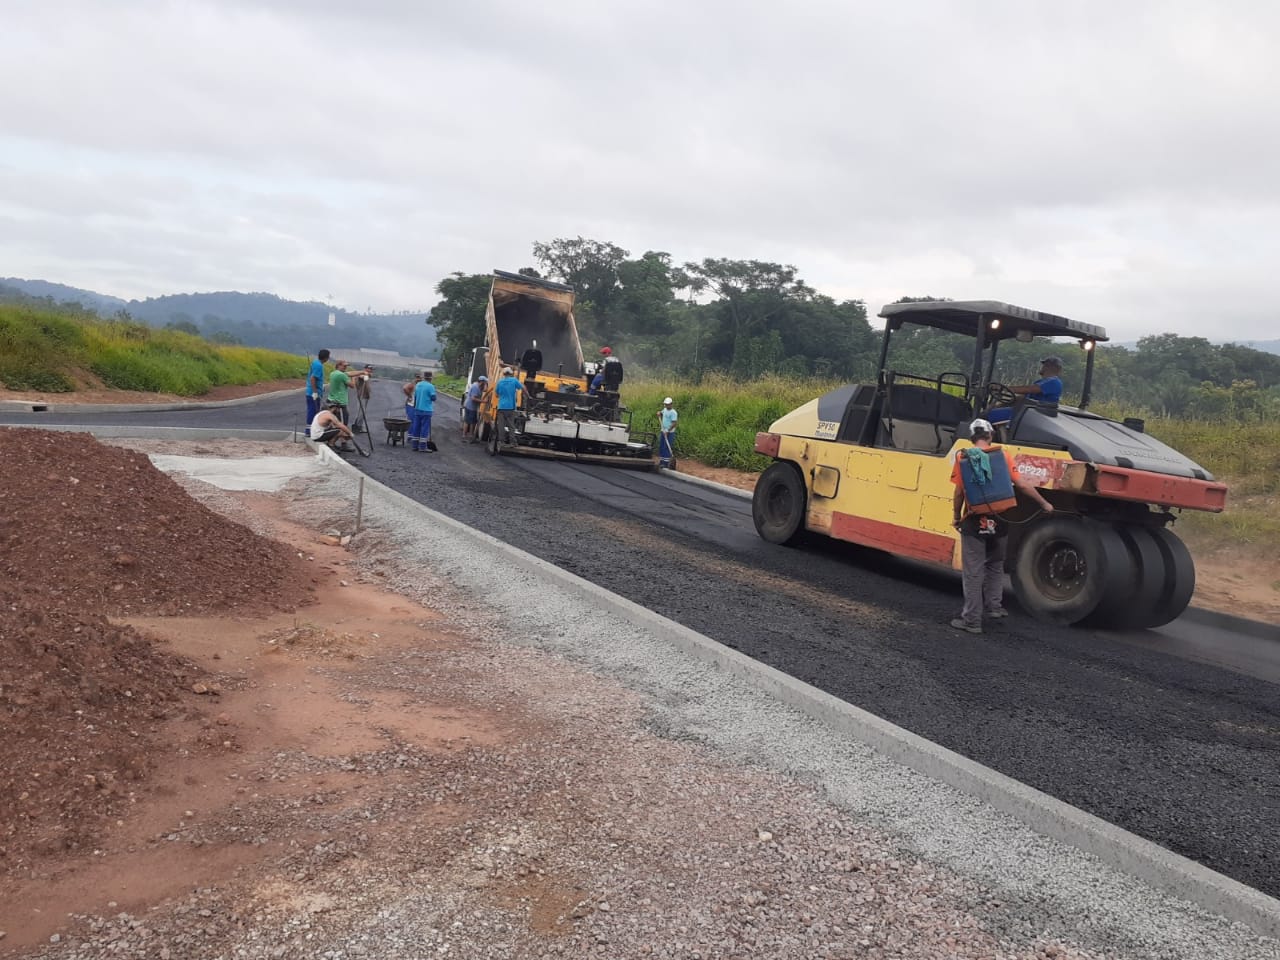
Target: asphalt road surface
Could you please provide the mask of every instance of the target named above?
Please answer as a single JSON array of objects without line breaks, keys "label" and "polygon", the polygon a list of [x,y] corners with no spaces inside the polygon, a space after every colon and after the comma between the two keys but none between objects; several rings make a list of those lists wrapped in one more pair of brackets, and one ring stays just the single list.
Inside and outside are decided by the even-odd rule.
[{"label": "asphalt road surface", "polygon": [[[957,752],[1277,897],[1280,891],[1280,644],[1180,622],[1163,631],[1108,634],[1047,626],[1016,613],[980,637],[961,633],[946,625],[958,609],[960,589],[955,575],[823,539],[797,550],[764,543],[753,530],[748,501],[659,474],[490,454],[459,439],[457,402],[440,398],[434,433],[438,454],[385,446],[381,417],[400,408],[396,384],[379,384],[368,412],[375,428],[373,457],[353,460],[365,473],[441,512],[504,540]],[[290,428],[303,409],[300,396],[214,410],[96,415],[0,414],[2,422]]]}]

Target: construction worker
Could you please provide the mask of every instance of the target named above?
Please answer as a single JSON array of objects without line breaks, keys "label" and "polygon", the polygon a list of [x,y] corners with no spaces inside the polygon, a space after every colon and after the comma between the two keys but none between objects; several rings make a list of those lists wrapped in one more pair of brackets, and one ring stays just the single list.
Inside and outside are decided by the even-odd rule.
[{"label": "construction worker", "polygon": [[[352,440],[353,434],[332,410],[322,410],[317,413],[310,424],[308,434],[310,439],[318,443],[324,443],[331,447],[335,447],[336,442],[341,439]],[[335,449],[347,449],[344,445]]]},{"label": "construction worker", "polygon": [[488,379],[486,375],[481,375],[468,387],[463,406],[463,441],[473,443],[478,441],[478,417],[479,409],[488,386]]},{"label": "construction worker", "polygon": [[677,430],[678,413],[673,406],[673,397],[666,397],[663,402],[663,407],[657,414],[660,424],[659,467],[674,469],[675,461],[674,442]]},{"label": "construction worker", "polygon": [[[1063,391],[1062,373],[1063,361],[1058,356],[1049,356],[1040,360],[1039,377],[1033,384],[1008,386],[1010,393],[1038,403],[1049,404],[1059,404]],[[1000,407],[989,410],[985,417],[995,425],[1003,426],[1011,420],[1013,411],[1012,407]]]},{"label": "construction worker", "polygon": [[412,451],[436,451],[436,446],[431,439],[431,425],[437,390],[432,382],[433,376],[432,371],[423,371],[422,380],[416,384],[413,397],[414,415],[409,437]]},{"label": "construction worker", "polygon": [[325,387],[324,380],[324,365],[330,357],[330,351],[326,349],[320,349],[316,358],[311,361],[306,386],[306,397],[307,425],[309,426],[322,406]]},{"label": "construction worker", "polygon": [[514,374],[513,368],[508,366],[503,368],[501,377],[494,386],[494,391],[497,398],[497,441],[507,446],[514,446],[516,442],[516,426],[515,419],[518,397],[523,392],[528,399],[532,399],[526,387]]},{"label": "construction worker", "polygon": [[1037,503],[1044,512],[1051,513],[1054,508],[1035,487],[1018,474],[1009,451],[993,444],[994,427],[986,419],[974,419],[969,426],[973,447],[958,451],[952,467],[954,526],[960,531],[964,604],[961,616],[949,622],[953,628],[981,635],[983,617],[998,619],[1008,615],[1003,606],[1003,584],[1008,528],[998,515],[1017,504],[1015,490],[1020,490]]}]

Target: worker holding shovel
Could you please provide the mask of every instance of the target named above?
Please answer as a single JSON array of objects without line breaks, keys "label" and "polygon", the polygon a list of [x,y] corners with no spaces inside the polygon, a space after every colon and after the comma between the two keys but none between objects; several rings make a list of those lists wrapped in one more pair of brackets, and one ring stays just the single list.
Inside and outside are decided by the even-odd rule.
[{"label": "worker holding shovel", "polygon": [[675,456],[674,443],[677,430],[678,412],[674,409],[672,397],[666,397],[663,402],[663,407],[657,414],[660,421],[659,468],[675,469],[676,460]]}]

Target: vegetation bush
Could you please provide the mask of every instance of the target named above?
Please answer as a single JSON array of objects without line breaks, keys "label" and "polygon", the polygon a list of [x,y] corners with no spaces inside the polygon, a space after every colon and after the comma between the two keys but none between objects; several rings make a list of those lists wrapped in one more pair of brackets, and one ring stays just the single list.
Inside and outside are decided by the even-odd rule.
[{"label": "vegetation bush", "polygon": [[761,471],[770,461],[754,452],[755,436],[782,415],[836,386],[836,382],[771,376],[745,381],[721,375],[707,375],[697,383],[670,378],[642,379],[624,384],[623,401],[633,412],[633,430],[657,432],[659,411],[665,396],[671,395],[680,417],[677,444],[677,454],[700,460],[710,465],[750,471]]},{"label": "vegetation bush", "polygon": [[69,366],[82,361],[84,354],[83,330],[77,322],[55,314],[14,307],[0,307],[0,382],[12,389],[23,389],[53,392],[67,392],[74,389],[74,383],[66,374],[63,367],[50,363],[51,359],[60,356],[67,357]]},{"label": "vegetation bush", "polygon": [[306,361],[296,356],[263,349],[213,344],[183,331],[153,328],[127,319],[104,321],[82,315],[65,315],[42,308],[0,305],[0,382],[10,389],[68,392],[75,389],[74,373],[87,369],[112,388],[190,396],[201,395],[216,386],[250,384],[269,380],[305,377]]}]

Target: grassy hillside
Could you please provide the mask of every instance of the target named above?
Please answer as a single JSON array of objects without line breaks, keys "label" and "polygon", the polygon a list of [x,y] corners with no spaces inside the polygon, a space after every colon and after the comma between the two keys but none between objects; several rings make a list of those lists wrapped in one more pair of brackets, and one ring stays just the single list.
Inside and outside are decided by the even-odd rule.
[{"label": "grassy hillside", "polygon": [[307,361],[297,356],[262,349],[212,344],[196,336],[173,330],[155,329],[136,322],[101,321],[33,307],[0,305],[0,383],[9,389],[67,393],[76,389],[77,377],[87,371],[109,388],[197,396],[218,385],[245,384],[294,377],[303,381]]},{"label": "grassy hillside", "polygon": [[[62,284],[17,278],[0,278],[0,301],[56,310],[71,304],[107,319],[123,315],[151,326],[175,328],[208,338],[287,352],[310,354],[325,346],[333,351],[363,347],[395,350],[407,356],[432,356],[439,347],[434,330],[425,323],[426,312],[362,313],[315,302],[292,301],[267,293],[222,292],[175,294],[130,301]],[[335,315],[335,326],[327,324],[330,312]]]}]

